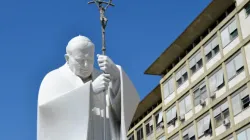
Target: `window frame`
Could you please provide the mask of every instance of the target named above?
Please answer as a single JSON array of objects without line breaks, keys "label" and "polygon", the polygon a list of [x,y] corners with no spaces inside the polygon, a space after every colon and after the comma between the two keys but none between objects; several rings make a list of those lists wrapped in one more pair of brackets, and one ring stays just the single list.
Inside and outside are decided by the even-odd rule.
[{"label": "window frame", "polygon": [[[243,54],[241,51],[236,52],[232,57],[231,55],[231,59],[230,57],[228,61],[227,59],[226,66],[227,78],[228,82],[235,78],[236,77],[240,74],[245,71],[245,62]],[[239,62],[235,60],[238,56],[239,58],[239,55],[241,55],[241,59],[243,64],[241,68],[238,70],[240,71],[236,70],[236,64]],[[232,64],[234,69],[233,69],[235,74],[231,77],[229,77],[229,72],[228,67],[229,63],[234,63]]]},{"label": "window frame", "polygon": [[128,140],[135,140],[134,134],[133,133],[128,136]]},{"label": "window frame", "polygon": [[[184,115],[191,111],[192,111],[193,108],[191,100],[191,96],[192,95],[188,94],[183,98],[182,98],[178,104],[179,104],[179,109],[180,107],[179,111],[180,109],[180,115]],[[182,101],[184,105],[184,112],[186,113],[182,114],[181,113],[181,105]],[[186,102],[187,102],[188,98],[187,100],[188,97],[190,99],[189,103],[190,101],[190,108],[187,107],[189,107]]]},{"label": "window frame", "polygon": [[[204,49],[205,51],[208,46],[210,49],[210,50],[206,55],[206,51],[204,55],[205,55],[205,62],[207,63],[218,54],[220,53],[220,48],[219,39],[217,35],[216,34],[212,37],[211,37],[207,43],[203,45],[204,47]],[[215,44],[218,44],[214,47],[213,47],[215,39],[218,41],[216,41],[217,43]],[[211,55],[211,56],[209,59],[208,57],[210,53]],[[218,50],[217,52],[215,51]]]},{"label": "window frame", "polygon": [[[215,116],[216,115],[213,116],[215,123],[215,128],[217,128],[222,125],[224,120],[228,118],[230,119],[229,104],[227,100],[225,101],[224,101],[218,105],[218,106],[213,109],[213,114],[219,107],[220,109],[220,113],[219,114]],[[227,104],[227,108],[223,110],[222,109],[222,105],[226,104],[225,103]],[[221,118],[219,123],[217,122],[217,118]],[[228,116],[225,115],[226,113],[227,115]]]},{"label": "window frame", "polygon": [[[193,75],[203,67],[203,63],[202,54],[200,50],[199,50],[193,55],[192,56],[189,60],[189,68],[191,73],[191,77]],[[195,62],[193,66],[191,68],[190,64],[192,60],[193,61]],[[198,58],[200,59],[196,60],[198,55],[200,55]],[[192,70],[192,68],[194,68],[195,66],[195,71]],[[199,64],[200,62],[200,66]]]},{"label": "window frame", "polygon": [[[212,135],[212,129],[211,122],[211,118],[210,114],[206,114],[205,116],[204,114],[202,118],[201,116],[201,119],[197,121],[197,127],[201,129],[202,129],[202,134],[199,136],[199,129],[197,132],[198,136],[197,134],[198,138],[200,138],[209,134]],[[205,128],[203,128],[206,123],[206,118],[209,117],[210,122],[209,122],[208,126],[209,124],[209,128],[207,130],[203,130]],[[201,127],[199,126],[201,123],[202,126]]]},{"label": "window frame", "polygon": [[[223,49],[227,46],[234,40],[239,36],[238,30],[237,23],[238,22],[234,16],[220,31],[220,35],[222,42],[222,47]],[[224,31],[227,30],[228,31],[229,39],[230,39],[228,43],[227,44],[223,44],[223,36],[222,35],[223,31]],[[236,25],[236,29],[234,31],[230,32],[229,30],[230,24],[231,26],[234,21]],[[234,37],[232,37],[232,33],[235,33],[233,32],[237,32],[237,35]]]},{"label": "window frame", "polygon": [[[186,81],[188,81],[189,76],[188,73],[188,67],[187,69],[186,64],[183,65],[185,66],[180,67],[176,72],[175,79],[177,86],[177,88],[181,87]],[[181,73],[181,75],[179,79],[178,80],[176,75],[179,73]],[[179,82],[177,81],[181,80],[181,84],[179,84]],[[185,70],[185,73],[182,72]]]},{"label": "window frame", "polygon": [[[140,127],[136,130],[137,137],[137,140],[143,140],[144,138],[143,127],[142,126]],[[139,130],[141,132],[139,134],[141,135],[138,135],[138,134]],[[141,136],[142,134],[142,137],[139,136]]]},{"label": "window frame", "polygon": [[[175,92],[175,81],[173,76],[171,76],[164,82],[163,83],[163,88],[164,92],[163,90],[164,99],[166,99],[167,98]],[[171,93],[170,87],[174,88],[173,89],[173,90]],[[167,90],[168,94],[167,95],[165,90],[167,89],[168,91]],[[171,83],[171,81],[172,79],[172,83]],[[164,87],[167,86],[167,88]],[[174,85],[170,85],[172,84],[173,84]]]},{"label": "window frame", "polygon": [[[163,112],[164,111],[160,110],[153,116],[155,117],[156,125],[156,129],[160,128],[161,125],[160,125],[163,121]],[[161,122],[157,123],[159,118],[160,114],[162,114],[162,117]]]},{"label": "window frame", "polygon": [[[219,90],[223,87],[225,86],[225,75],[223,70],[222,67],[219,67],[219,68],[215,70],[212,74],[210,74],[208,79],[209,85],[208,83],[209,89],[208,87],[210,94],[215,94],[213,93]],[[218,85],[217,81],[218,82],[219,80],[217,79],[221,77],[218,76],[221,76],[220,73],[222,74],[222,84]],[[214,79],[216,83],[212,83],[213,81]],[[212,89],[213,87],[212,85],[214,84],[214,89]]]},{"label": "window frame", "polygon": [[[166,113],[166,121],[167,125],[175,125],[175,122],[178,120],[177,115],[177,106],[175,105],[171,106],[173,107],[169,107],[171,108],[167,110]],[[171,120],[167,120],[170,119],[168,117],[168,113],[171,112]],[[173,111],[175,107],[175,115],[173,118],[172,114],[173,116]]]},{"label": "window frame", "polygon": [[[232,107],[234,117],[241,113],[250,107],[250,96],[248,87],[246,85],[244,86],[235,92],[231,97],[231,101],[233,102],[232,105],[233,109]],[[244,108],[243,106],[243,102],[241,101],[246,97],[248,97],[249,99],[248,103],[249,101],[249,103],[248,107]],[[235,114],[234,106],[235,107],[234,101],[235,103],[234,98],[236,101],[236,99],[239,101],[237,101],[240,105],[241,108],[237,108],[238,112]],[[241,97],[244,92],[249,93],[246,95],[242,97]],[[238,99],[237,98],[236,96],[238,96]]]},{"label": "window frame", "polygon": [[[193,99],[194,97],[193,103],[194,101],[194,106],[198,106],[200,104],[200,100],[204,98],[202,97],[206,97],[204,99],[205,101],[208,97],[207,86],[205,80],[204,80],[197,85],[199,86],[196,86],[193,90],[193,95],[194,93]],[[199,99],[198,102],[198,104],[196,104],[197,99]],[[196,96],[197,92],[199,94],[200,95]],[[203,89],[204,88],[204,90],[200,90]]]},{"label": "window frame", "polygon": [[243,133],[244,133],[245,137],[245,140],[250,140],[250,129],[249,125],[247,126],[242,128],[238,131],[236,133],[236,138],[239,140],[240,140],[238,136]]},{"label": "window frame", "polygon": [[[146,136],[147,136],[151,135],[154,131],[153,124],[153,119],[151,117],[146,121],[145,126],[146,132]],[[148,128],[146,127],[149,127],[149,131],[148,133]],[[152,125],[149,124],[152,123]]]}]

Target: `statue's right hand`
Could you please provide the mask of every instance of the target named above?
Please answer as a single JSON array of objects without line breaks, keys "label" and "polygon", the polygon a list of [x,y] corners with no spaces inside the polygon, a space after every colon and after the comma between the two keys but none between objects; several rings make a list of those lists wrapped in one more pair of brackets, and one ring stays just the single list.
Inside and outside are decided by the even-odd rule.
[{"label": "statue's right hand", "polygon": [[93,90],[95,93],[99,93],[102,92],[108,88],[110,80],[110,74],[102,74],[98,76],[92,83]]}]

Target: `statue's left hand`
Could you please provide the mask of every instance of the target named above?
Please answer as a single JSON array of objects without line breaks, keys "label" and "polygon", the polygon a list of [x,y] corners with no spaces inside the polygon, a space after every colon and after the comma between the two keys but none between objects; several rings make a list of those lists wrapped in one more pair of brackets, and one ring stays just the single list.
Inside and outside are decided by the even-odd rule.
[{"label": "statue's left hand", "polygon": [[98,53],[97,57],[98,59],[97,61],[100,68],[104,73],[109,74],[111,75],[111,79],[114,80],[120,77],[120,73],[119,70],[112,60],[107,56],[103,55],[99,55]]}]

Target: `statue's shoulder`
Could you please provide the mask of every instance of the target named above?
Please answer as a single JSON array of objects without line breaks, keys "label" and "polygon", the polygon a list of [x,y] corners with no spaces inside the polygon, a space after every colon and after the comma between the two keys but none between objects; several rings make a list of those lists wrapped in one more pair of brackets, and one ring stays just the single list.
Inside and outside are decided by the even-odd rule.
[{"label": "statue's shoulder", "polygon": [[64,66],[60,66],[62,67],[57,68],[53,70],[52,70],[45,75],[41,83],[41,87],[42,85],[46,85],[50,84],[48,85],[53,85],[57,83],[63,79],[61,72],[61,68]]}]

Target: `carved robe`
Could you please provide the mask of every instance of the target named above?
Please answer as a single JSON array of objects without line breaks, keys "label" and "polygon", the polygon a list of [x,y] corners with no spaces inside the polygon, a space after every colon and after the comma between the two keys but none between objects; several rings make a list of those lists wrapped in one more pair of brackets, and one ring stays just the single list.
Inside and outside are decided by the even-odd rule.
[{"label": "carved robe", "polygon": [[[139,96],[131,81],[121,67],[117,65],[120,72],[120,80],[118,83],[114,82],[111,83],[106,93],[96,94],[92,92],[92,81],[101,74],[95,69],[92,74],[92,80],[85,83],[69,69],[68,65],[66,64],[61,67],[48,73],[44,78],[41,84],[39,91],[37,113],[37,140],[103,140],[104,126],[104,119],[106,121],[106,140],[126,140],[126,135],[139,101]],[[106,117],[104,118],[104,98],[103,96],[106,96]]]}]

